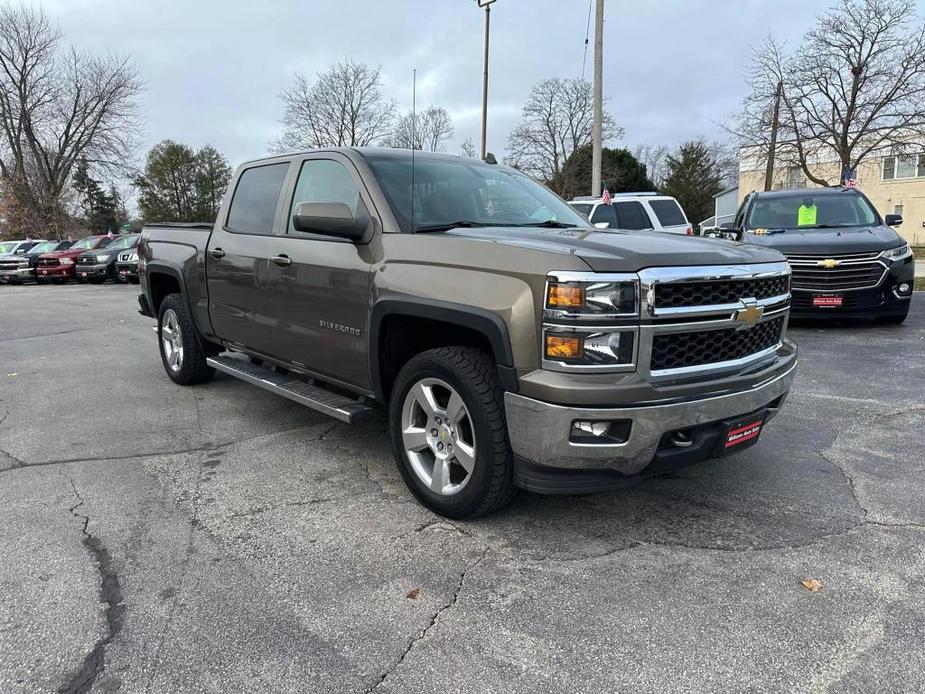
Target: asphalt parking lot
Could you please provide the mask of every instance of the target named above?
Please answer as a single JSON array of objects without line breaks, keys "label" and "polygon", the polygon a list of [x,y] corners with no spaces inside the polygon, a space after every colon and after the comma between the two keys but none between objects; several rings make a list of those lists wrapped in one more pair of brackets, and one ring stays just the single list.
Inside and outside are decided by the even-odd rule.
[{"label": "asphalt parking lot", "polygon": [[[797,383],[785,410],[747,454],[694,467],[612,495],[554,498],[523,494],[504,512],[466,524],[441,520],[412,501],[393,466],[383,420],[352,428],[222,375],[196,389],[174,386],[163,373],[150,321],[135,314],[136,286],[0,287],[0,692],[573,692],[756,691],[909,692],[925,690],[925,295],[918,293],[905,326],[800,327],[791,331],[803,350]],[[811,577],[823,582],[817,593],[800,585]]]}]

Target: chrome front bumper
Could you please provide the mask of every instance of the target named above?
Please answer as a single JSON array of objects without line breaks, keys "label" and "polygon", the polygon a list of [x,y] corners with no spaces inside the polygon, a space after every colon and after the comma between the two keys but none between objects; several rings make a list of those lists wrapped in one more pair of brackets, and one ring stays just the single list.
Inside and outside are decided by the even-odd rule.
[{"label": "chrome front bumper", "polygon": [[[610,471],[629,476],[639,474],[654,458],[660,442],[666,433],[748,414],[777,401],[776,408],[769,411],[768,419],[775,415],[790,389],[795,374],[796,362],[795,356],[779,371],[749,389],[720,395],[664,404],[629,406],[614,408],[560,406],[539,401],[509,392],[505,393],[505,406],[510,442],[515,455],[536,465],[571,470],[595,470]],[[569,441],[574,420],[629,420],[633,422],[626,443],[586,444]]]}]

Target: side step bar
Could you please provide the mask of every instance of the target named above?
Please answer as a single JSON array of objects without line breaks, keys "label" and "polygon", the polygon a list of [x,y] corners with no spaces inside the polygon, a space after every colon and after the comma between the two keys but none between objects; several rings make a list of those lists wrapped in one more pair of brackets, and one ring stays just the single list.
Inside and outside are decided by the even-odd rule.
[{"label": "side step bar", "polygon": [[353,423],[366,418],[373,412],[372,408],[351,398],[308,383],[292,376],[281,374],[271,369],[253,364],[248,361],[228,356],[207,357],[207,364],[217,370],[286,398],[347,423]]}]

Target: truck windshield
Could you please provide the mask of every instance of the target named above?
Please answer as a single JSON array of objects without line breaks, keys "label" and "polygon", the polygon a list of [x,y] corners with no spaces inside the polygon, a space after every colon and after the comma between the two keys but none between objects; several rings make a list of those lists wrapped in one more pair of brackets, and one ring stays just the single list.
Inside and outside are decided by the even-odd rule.
[{"label": "truck windshield", "polygon": [[97,237],[91,236],[80,240],[71,245],[68,250],[85,250],[95,248],[97,241]]},{"label": "truck windshield", "polygon": [[877,224],[877,214],[864,197],[853,192],[813,195],[809,193],[764,197],[758,197],[750,208],[746,224],[747,230],[764,229],[820,229],[865,226]]},{"label": "truck windshield", "polygon": [[[523,174],[503,168],[460,159],[431,159],[422,157],[414,163],[414,231],[436,230],[462,222],[461,226],[477,227],[506,226],[579,226],[587,229],[589,223],[548,189]],[[411,231],[412,181],[411,159],[404,157],[366,155],[367,161],[384,192],[402,230],[407,233]]]},{"label": "truck windshield", "polygon": [[0,243],[0,254],[5,254],[12,253],[14,249],[17,245],[17,242],[10,242],[6,243]]}]

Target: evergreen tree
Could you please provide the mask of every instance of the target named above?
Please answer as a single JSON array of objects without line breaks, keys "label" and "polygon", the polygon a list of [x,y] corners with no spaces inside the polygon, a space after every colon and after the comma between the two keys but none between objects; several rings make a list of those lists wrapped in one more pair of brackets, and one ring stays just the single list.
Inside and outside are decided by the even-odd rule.
[{"label": "evergreen tree", "polygon": [[692,224],[696,224],[712,216],[714,209],[714,196],[722,190],[723,168],[716,148],[702,140],[693,140],[681,144],[677,152],[667,157],[667,176],[661,192],[676,198]]}]

